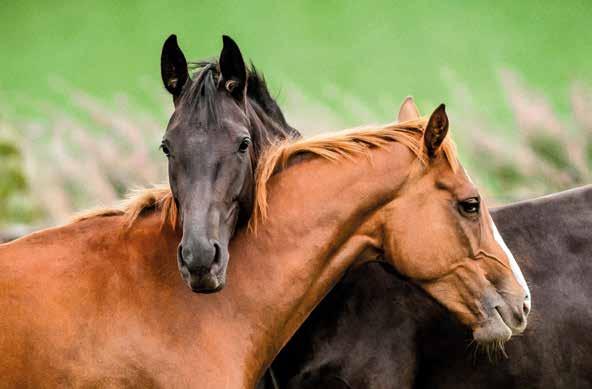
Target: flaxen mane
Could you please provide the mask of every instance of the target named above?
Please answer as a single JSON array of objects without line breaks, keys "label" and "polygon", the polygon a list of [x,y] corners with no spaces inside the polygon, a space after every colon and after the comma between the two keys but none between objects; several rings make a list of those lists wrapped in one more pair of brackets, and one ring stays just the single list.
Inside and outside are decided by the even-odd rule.
[{"label": "flaxen mane", "polygon": [[[260,161],[256,173],[256,179],[255,202],[249,227],[255,228],[258,221],[264,221],[267,216],[267,188],[269,179],[287,166],[293,157],[304,154],[309,154],[333,161],[343,159],[350,159],[356,155],[367,153],[372,148],[381,147],[391,142],[398,142],[404,144],[415,154],[422,165],[426,165],[429,159],[422,142],[424,129],[427,124],[426,118],[402,123],[391,124],[378,128],[367,128],[348,130],[337,133],[331,133],[289,143],[283,143],[271,148],[265,152]],[[171,192],[167,185],[135,191],[123,202],[120,207],[92,210],[76,216],[75,222],[95,217],[120,215],[125,217],[127,227],[131,227],[136,220],[147,211],[160,211],[163,225],[167,223],[175,229],[179,220],[178,210]],[[442,150],[451,167],[456,170],[458,163],[454,145],[448,135],[442,146]]]},{"label": "flaxen mane", "polygon": [[75,216],[74,222],[86,220],[97,217],[118,216],[123,216],[125,219],[125,224],[129,229],[140,216],[149,211],[160,211],[162,224],[163,225],[167,224],[173,228],[176,228],[178,223],[178,210],[170,189],[168,186],[163,185],[150,188],[140,189],[131,192],[129,196],[118,207],[106,208],[99,208],[87,211]]},{"label": "flaxen mane", "polygon": [[[355,155],[367,153],[371,148],[381,147],[390,142],[398,142],[404,144],[416,155],[423,166],[427,165],[429,158],[423,144],[423,133],[427,124],[427,119],[420,119],[399,123],[394,123],[378,128],[360,128],[322,135],[289,143],[281,144],[271,148],[261,157],[256,174],[255,202],[250,223],[250,228],[256,228],[257,223],[266,219],[268,213],[267,194],[268,181],[275,173],[285,168],[293,157],[303,154],[312,154],[329,160],[350,159]],[[453,170],[457,170],[458,162],[454,144],[448,135],[442,145],[442,151]]]}]

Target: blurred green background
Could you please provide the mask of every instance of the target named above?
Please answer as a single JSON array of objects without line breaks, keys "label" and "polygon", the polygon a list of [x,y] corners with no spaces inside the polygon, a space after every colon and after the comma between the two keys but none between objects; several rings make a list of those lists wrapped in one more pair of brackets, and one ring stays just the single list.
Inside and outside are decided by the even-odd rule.
[{"label": "blurred green background", "polygon": [[195,1],[164,4],[160,1],[0,1],[0,179],[0,224],[25,223],[49,223],[62,220],[74,210],[116,199],[131,186],[165,179],[164,161],[156,151],[171,105],[160,83],[159,59],[162,42],[171,33],[176,33],[188,59],[214,58],[221,50],[221,34],[229,34],[239,43],[244,55],[263,71],[289,120],[307,134],[339,127],[393,120],[398,105],[406,95],[413,95],[424,115],[441,102],[446,102],[463,161],[494,201],[500,203],[586,183],[590,176],[592,53],[592,4],[588,1],[543,2],[534,0],[485,2],[377,1],[257,1]]}]

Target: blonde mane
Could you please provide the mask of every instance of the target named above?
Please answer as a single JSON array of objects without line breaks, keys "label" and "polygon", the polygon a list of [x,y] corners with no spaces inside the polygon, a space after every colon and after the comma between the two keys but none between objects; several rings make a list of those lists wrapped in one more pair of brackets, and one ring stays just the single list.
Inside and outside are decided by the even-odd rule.
[{"label": "blonde mane", "polygon": [[[334,133],[325,134],[288,143],[282,143],[270,148],[261,156],[256,173],[256,185],[253,212],[249,226],[256,229],[257,222],[266,220],[268,213],[267,193],[269,179],[276,173],[286,168],[294,156],[305,154],[309,154],[333,161],[352,158],[356,155],[365,154],[372,148],[382,147],[391,142],[398,142],[405,145],[415,154],[422,165],[427,165],[429,158],[423,144],[423,132],[427,123],[427,118],[398,123],[394,123],[378,128],[357,128]],[[171,191],[168,186],[164,185],[133,191],[117,208],[101,208],[83,212],[75,217],[74,222],[81,221],[96,217],[117,216],[124,216],[126,227],[131,227],[138,218],[149,210],[160,211],[162,225],[168,224],[175,229],[179,221],[179,213]],[[454,145],[449,135],[445,139],[441,149],[453,170],[457,170],[458,162]]]},{"label": "blonde mane", "polygon": [[105,208],[98,208],[83,212],[75,216],[73,222],[77,222],[86,220],[97,217],[118,216],[123,216],[126,227],[130,228],[139,217],[149,210],[160,211],[162,225],[167,224],[174,229],[176,228],[179,220],[178,210],[171,191],[169,187],[165,185],[161,185],[150,188],[145,188],[132,191],[117,207]]},{"label": "blonde mane", "polygon": [[[267,150],[262,156],[256,172],[256,185],[253,212],[249,225],[251,229],[256,229],[257,223],[266,219],[268,215],[268,182],[275,173],[286,168],[293,157],[303,154],[311,154],[329,160],[350,159],[357,155],[367,153],[371,148],[382,147],[391,142],[398,142],[406,146],[415,154],[422,165],[426,166],[430,159],[424,147],[423,133],[427,124],[427,118],[423,118],[399,123],[393,123],[377,128],[356,128],[335,133],[325,134],[289,143],[280,144]],[[454,144],[448,134],[440,148],[451,167],[455,172],[458,167],[458,161]]]}]

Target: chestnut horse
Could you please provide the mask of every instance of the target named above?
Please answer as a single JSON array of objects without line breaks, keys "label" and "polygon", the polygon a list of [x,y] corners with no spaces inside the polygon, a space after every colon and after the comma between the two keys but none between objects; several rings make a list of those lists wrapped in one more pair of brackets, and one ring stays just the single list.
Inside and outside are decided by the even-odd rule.
[{"label": "chestnut horse", "polygon": [[278,146],[264,156],[258,168],[252,229],[240,228],[229,248],[234,258],[228,271],[231,281],[223,291],[212,295],[194,294],[178,281],[174,258],[181,236],[180,227],[169,222],[177,212],[169,191],[150,191],[130,204],[123,214],[108,212],[58,228],[46,230],[0,246],[0,371],[3,387],[165,387],[252,388],[270,363],[311,311],[349,267],[382,258],[420,286],[473,329],[474,338],[483,343],[505,340],[526,327],[525,301],[528,292],[477,191],[458,162],[448,133],[448,119],[442,104],[430,118],[372,129],[362,129]]}]

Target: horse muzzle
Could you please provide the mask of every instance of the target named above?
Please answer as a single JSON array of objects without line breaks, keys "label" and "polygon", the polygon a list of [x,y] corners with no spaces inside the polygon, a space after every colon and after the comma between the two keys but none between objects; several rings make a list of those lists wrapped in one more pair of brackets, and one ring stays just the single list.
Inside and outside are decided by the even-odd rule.
[{"label": "horse muzzle", "polygon": [[500,297],[492,304],[487,304],[488,317],[473,330],[474,339],[479,343],[485,344],[487,343],[504,342],[510,339],[512,335],[516,335],[521,333],[526,329],[527,323],[527,317],[530,311],[530,300],[528,295],[523,299],[509,299],[519,301],[505,301]]},{"label": "horse muzzle", "polygon": [[199,257],[194,256],[192,252],[180,244],[177,257],[179,270],[184,281],[193,292],[200,293],[213,293],[219,291],[225,286],[226,276],[226,265],[228,262],[228,253],[220,249],[220,245],[215,242],[212,246],[212,256],[209,255],[205,262]]}]

